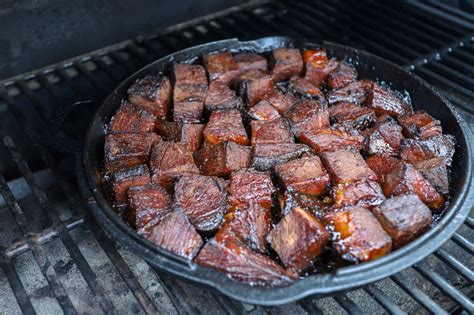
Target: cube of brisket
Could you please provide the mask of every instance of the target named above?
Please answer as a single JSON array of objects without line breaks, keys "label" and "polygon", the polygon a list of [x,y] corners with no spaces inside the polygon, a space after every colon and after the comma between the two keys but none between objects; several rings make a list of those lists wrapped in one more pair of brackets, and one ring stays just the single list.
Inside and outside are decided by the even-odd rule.
[{"label": "cube of brisket", "polygon": [[180,139],[181,143],[185,144],[189,150],[194,152],[195,151],[199,149],[203,141],[203,132],[205,128],[205,124],[183,124],[182,126],[181,133],[181,137]]},{"label": "cube of brisket", "polygon": [[335,232],[333,242],[333,246],[344,259],[357,262],[364,262],[376,259],[389,253],[391,249],[392,243],[390,236],[384,230],[374,215],[368,209],[361,207],[350,207],[340,211],[335,211],[324,216],[324,221],[332,227]]},{"label": "cube of brisket", "polygon": [[335,204],[339,206],[359,206],[368,208],[372,208],[379,205],[386,199],[380,186],[376,181],[370,180],[362,180],[346,184],[342,184],[334,186],[331,193]]},{"label": "cube of brisket", "polygon": [[165,189],[158,185],[154,184],[149,184],[147,185],[130,187],[128,191],[128,200],[129,210],[126,214],[126,218],[127,220],[133,228],[140,230],[148,224],[153,221],[153,224],[157,223],[163,219],[166,215],[172,211],[171,197]]},{"label": "cube of brisket", "polygon": [[366,160],[367,165],[376,173],[377,177],[377,182],[380,184],[384,182],[385,176],[391,172],[397,166],[401,165],[402,161],[395,157],[387,155],[380,154],[376,154],[368,157]]},{"label": "cube of brisket", "polygon": [[362,107],[354,103],[345,102],[341,102],[329,107],[329,113],[331,120],[335,123],[341,124],[348,127],[360,130],[363,130],[373,125],[377,118],[375,114],[374,110],[370,109],[366,107]]},{"label": "cube of brisket", "polygon": [[204,68],[200,65],[186,64],[174,64],[172,71],[175,84],[182,85],[207,85],[208,83],[206,72]]},{"label": "cube of brisket", "polygon": [[248,110],[248,112],[249,116],[253,119],[262,121],[269,120],[273,120],[281,117],[281,116],[277,110],[272,106],[270,102],[266,100],[262,100]]},{"label": "cube of brisket", "polygon": [[121,106],[119,109],[111,119],[109,124],[107,127],[107,133],[115,134],[120,133],[148,133],[153,131],[156,118],[155,116],[142,109],[139,108],[124,100],[121,104]]},{"label": "cube of brisket", "polygon": [[212,111],[226,109],[238,109],[242,107],[242,100],[237,96],[235,92],[226,85],[220,81],[212,81],[209,87],[205,101],[205,107],[208,111]]},{"label": "cube of brisket", "polygon": [[228,176],[231,172],[250,167],[251,161],[251,147],[241,146],[233,142],[224,142],[217,145],[207,145],[195,152],[193,154],[194,159],[200,170],[203,175],[214,176]]},{"label": "cube of brisket", "polygon": [[314,214],[319,218],[320,218],[324,210],[328,205],[325,201],[320,199],[316,196],[304,194],[301,194],[296,192],[285,190],[283,193],[281,192],[278,193],[278,200],[281,211],[281,216],[287,215],[293,208],[297,207],[301,208],[306,211],[309,211]]},{"label": "cube of brisket", "polygon": [[254,146],[253,150],[253,154],[252,167],[258,170],[263,171],[267,171],[271,170],[275,166],[282,163],[301,157],[305,153],[310,151],[309,147],[303,144],[289,143],[270,143],[266,144],[258,144]]},{"label": "cube of brisket", "polygon": [[269,209],[272,205],[272,196],[275,191],[269,172],[259,172],[252,169],[243,169],[232,173],[231,172],[230,181],[230,185],[228,190],[230,194],[227,199],[229,204],[234,205],[239,205],[251,203],[258,204]]},{"label": "cube of brisket", "polygon": [[150,75],[137,79],[127,90],[129,102],[151,113],[159,119],[166,119],[168,115],[170,106],[172,87],[170,82],[167,77],[160,75]]},{"label": "cube of brisket", "polygon": [[327,128],[330,126],[329,113],[326,105],[325,104],[315,100],[303,99],[297,103],[289,110],[285,113],[284,117],[287,118],[290,123],[292,132],[298,137],[302,134],[314,134],[321,129]]},{"label": "cube of brisket", "polygon": [[353,65],[345,61],[341,61],[336,69],[329,74],[327,81],[329,89],[339,89],[357,80],[357,72]]},{"label": "cube of brisket", "polygon": [[271,58],[272,68],[272,73],[274,81],[275,82],[281,81],[288,78],[292,76],[296,76],[302,73],[303,69],[303,61],[301,53],[299,49],[283,48],[277,48],[272,50]]},{"label": "cube of brisket", "polygon": [[310,98],[319,99],[325,99],[324,95],[320,89],[308,80],[300,77],[292,77],[288,83],[288,88],[291,93],[298,97]]},{"label": "cube of brisket", "polygon": [[359,80],[350,83],[344,87],[339,89],[330,91],[327,95],[327,100],[330,105],[335,104],[341,102],[348,102],[358,104],[362,104],[365,100],[372,82],[368,80]]},{"label": "cube of brisket", "polygon": [[205,232],[209,232],[217,229],[221,224],[226,208],[226,199],[225,182],[222,178],[197,175],[183,175],[175,185],[175,202],[177,207],[185,213],[189,220],[198,231]]},{"label": "cube of brisket", "polygon": [[444,158],[432,158],[432,159],[417,161],[412,164],[432,186],[441,194],[446,196],[449,195],[449,187],[448,170]]},{"label": "cube of brisket", "polygon": [[392,155],[394,156],[398,155],[398,151],[400,147],[401,142],[403,138],[402,132],[402,128],[392,119],[387,116],[387,120],[383,121],[378,121],[375,126],[363,132],[365,136],[364,143],[364,149],[369,155],[376,154]]},{"label": "cube of brisket", "polygon": [[163,248],[175,254],[188,259],[193,259],[197,254],[204,243],[200,235],[196,231],[192,225],[183,213],[179,211],[174,211],[165,216],[159,223],[153,226],[147,226],[143,231],[142,235],[154,244]]},{"label": "cube of brisket", "polygon": [[410,106],[400,97],[392,91],[384,88],[374,82],[372,82],[368,93],[364,103],[370,108],[374,109],[375,113],[379,116],[386,114],[395,117],[399,115],[403,115],[409,113],[411,110]]},{"label": "cube of brisket", "polygon": [[384,203],[372,210],[382,226],[392,239],[393,244],[393,248],[398,248],[410,242],[422,234],[430,228],[432,220],[431,210],[414,194],[408,194],[387,199]]},{"label": "cube of brisket", "polygon": [[200,122],[204,106],[204,102],[207,94],[207,85],[201,84],[182,84],[178,82],[174,85],[173,96],[173,105],[174,103],[173,112],[173,120],[180,122],[187,122],[196,123]]},{"label": "cube of brisket", "polygon": [[252,70],[245,72],[236,78],[235,82],[236,89],[238,93],[246,103],[247,107],[250,107],[254,105],[264,98],[267,94],[271,92],[273,88],[273,84],[272,77],[268,72],[260,70]]},{"label": "cube of brisket", "polygon": [[448,166],[450,166],[452,162],[452,157],[455,151],[455,144],[456,142],[454,136],[443,134],[441,135],[422,140],[408,139],[403,139],[400,149],[400,158],[410,163],[437,157],[442,157]]},{"label": "cube of brisket", "polygon": [[275,171],[282,183],[285,189],[303,194],[314,195],[320,195],[329,187],[330,183],[329,175],[327,173],[318,156],[312,156],[310,157],[303,157],[299,159],[280,164],[275,167]]},{"label": "cube of brisket", "polygon": [[291,210],[275,227],[267,236],[267,240],[278,255],[283,264],[288,268],[294,269],[300,272],[311,266],[316,257],[320,255],[329,239],[329,233],[316,217],[300,208],[296,207]]},{"label": "cube of brisket", "polygon": [[268,101],[280,114],[281,115],[285,114],[288,110],[294,106],[299,100],[290,93],[284,93],[280,91],[277,89],[273,89],[270,93],[265,96],[264,100]]},{"label": "cube of brisket", "polygon": [[296,272],[285,269],[268,257],[253,251],[237,240],[231,235],[224,233],[217,236],[206,243],[194,261],[200,265],[214,269],[224,273],[232,279],[253,285],[281,286],[291,284],[297,280]]},{"label": "cube of brisket", "polygon": [[266,71],[268,67],[267,61],[265,57],[258,54],[252,53],[241,53],[234,56],[234,59],[237,63],[241,72],[243,72],[251,70],[261,70]]},{"label": "cube of brisket", "polygon": [[159,136],[153,133],[144,133],[142,134],[109,134],[105,136],[104,155],[105,159],[105,168],[106,172],[113,172],[121,169],[133,167],[147,162],[152,144],[161,140]]},{"label": "cube of brisket", "polygon": [[393,169],[390,173],[385,176],[385,181],[382,186],[385,196],[397,196],[410,193],[414,193],[418,195],[418,197],[434,211],[439,210],[444,206],[444,199],[428,181],[410,164],[402,163],[402,164]]},{"label": "cube of brisket", "polygon": [[298,139],[303,143],[315,150],[318,155],[322,154],[323,152],[334,151],[345,149],[345,150],[352,149],[358,150],[362,147],[363,141],[363,137],[358,134],[357,132],[353,131],[349,133],[345,131],[341,128],[335,127],[330,128],[318,130],[314,133],[307,133],[303,132]]},{"label": "cube of brisket", "polygon": [[273,120],[265,121],[252,121],[251,124],[252,133],[251,136],[251,141],[252,145],[268,143],[290,143],[294,142],[294,138],[289,125],[287,121],[281,118]]},{"label": "cube of brisket", "polygon": [[321,155],[322,161],[329,173],[332,180],[333,184],[345,184],[357,181],[370,179],[375,181],[376,175],[367,165],[360,153],[347,150],[337,150],[339,151],[325,152]]},{"label": "cube of brisket", "polygon": [[220,52],[216,53],[208,54],[203,56],[203,62],[204,66],[208,73],[210,81],[219,81],[229,86],[240,71],[239,66],[235,61],[231,53],[229,52]]},{"label": "cube of brisket", "polygon": [[150,173],[146,165],[139,165],[132,168],[122,170],[112,173],[111,178],[111,182],[116,202],[118,206],[127,205],[127,192],[130,187],[136,186],[140,186],[145,185],[150,183]]},{"label": "cube of brisket", "polygon": [[333,71],[339,66],[339,62],[334,59],[329,60],[324,49],[320,48],[320,49],[309,50],[305,50],[303,54],[303,59],[305,66],[305,78],[317,86],[321,86],[322,84],[326,82],[328,75]]},{"label": "cube of brisket", "polygon": [[227,141],[231,141],[243,145],[248,145],[249,141],[243,124],[241,115],[238,110],[233,109],[224,111],[221,110],[212,112],[208,123],[203,133],[207,143],[215,145]]},{"label": "cube of brisket", "polygon": [[403,115],[399,116],[398,119],[399,124],[402,126],[404,135],[409,138],[421,139],[425,139],[442,134],[442,129],[440,121],[435,119],[424,111],[416,111],[416,112]]},{"label": "cube of brisket", "polygon": [[184,174],[199,174],[199,170],[195,164],[192,156],[192,152],[187,148],[186,144],[174,142],[157,142],[152,148],[150,160],[149,162],[152,174],[152,180],[153,182],[161,185],[168,190],[172,189],[174,180]]}]

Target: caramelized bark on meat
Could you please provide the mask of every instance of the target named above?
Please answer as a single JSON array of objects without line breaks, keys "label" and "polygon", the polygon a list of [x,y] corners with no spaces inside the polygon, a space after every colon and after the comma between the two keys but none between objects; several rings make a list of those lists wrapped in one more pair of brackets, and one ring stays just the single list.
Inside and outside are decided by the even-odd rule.
[{"label": "caramelized bark on meat", "polygon": [[235,61],[231,53],[229,52],[220,52],[216,53],[208,54],[203,56],[203,63],[208,73],[210,81],[219,81],[229,86],[240,71],[239,66]]},{"label": "caramelized bark on meat", "polygon": [[290,143],[294,142],[294,138],[287,121],[281,118],[273,120],[265,121],[252,121],[251,124],[252,133],[251,136],[251,141],[252,145],[268,143]]},{"label": "caramelized bark on meat", "polygon": [[292,76],[296,76],[302,73],[303,69],[303,61],[302,56],[299,49],[282,48],[277,48],[272,50],[271,59],[272,69],[272,73],[274,81],[275,82],[281,81],[288,78]]},{"label": "caramelized bark on meat", "polygon": [[139,230],[151,222],[155,224],[162,220],[164,216],[171,212],[171,197],[165,189],[155,184],[149,184],[147,185],[130,187],[128,191],[128,200],[129,210],[126,214],[126,218],[131,226]]},{"label": "caramelized bark on meat", "polygon": [[450,166],[452,162],[452,157],[455,150],[455,138],[450,135],[444,134],[423,140],[407,139],[403,139],[400,150],[400,157],[405,161],[412,163],[422,160],[438,157],[442,157],[448,166]]},{"label": "caramelized bark on meat", "polygon": [[327,189],[330,184],[330,179],[318,156],[312,156],[310,157],[305,157],[278,165],[275,167],[275,171],[282,183],[285,189],[303,194],[314,195],[320,195]]},{"label": "caramelized bark on meat", "polygon": [[288,83],[288,88],[291,93],[298,97],[311,98],[318,99],[323,98],[324,100],[324,95],[320,89],[308,80],[300,77],[292,77]]},{"label": "caramelized bark on meat", "polygon": [[314,100],[304,99],[297,103],[289,110],[285,114],[285,118],[287,118],[290,123],[292,132],[298,137],[302,134],[314,134],[321,129],[327,128],[330,126],[329,117],[329,113],[326,104]]},{"label": "caramelized bark on meat", "polygon": [[299,140],[303,143],[306,144],[315,150],[317,154],[321,154],[324,152],[341,150],[342,149],[353,149],[358,150],[362,147],[363,139],[357,132],[353,131],[349,133],[343,130],[342,128],[332,127],[333,128],[323,129],[319,130],[314,133],[303,133],[299,136]]},{"label": "caramelized bark on meat", "polygon": [[361,104],[364,102],[369,91],[371,85],[371,81],[367,80],[359,80],[350,83],[344,87],[339,89],[330,91],[327,95],[327,100],[330,105],[335,104],[339,102],[348,102],[352,103]]},{"label": "caramelized bark on meat", "polygon": [[237,109],[242,107],[242,103],[241,99],[237,96],[235,92],[222,82],[218,81],[212,81],[209,87],[205,101],[205,107],[208,111],[212,111],[226,109]]},{"label": "caramelized bark on meat", "polygon": [[365,136],[364,143],[364,149],[369,155],[376,154],[394,155],[394,156],[398,155],[398,151],[400,147],[401,142],[403,138],[402,129],[394,120],[387,117],[388,119],[382,122],[378,121],[374,127],[363,132]]},{"label": "caramelized bark on meat", "polygon": [[361,207],[351,207],[341,211],[336,211],[328,214],[324,217],[324,221],[333,229],[334,233],[333,246],[344,259],[357,262],[363,262],[375,259],[385,255],[389,253],[391,249],[392,243],[390,236],[386,233],[374,215],[368,209]]},{"label": "caramelized bark on meat", "polygon": [[156,118],[151,114],[144,110],[137,107],[126,101],[122,101],[121,107],[111,119],[110,123],[107,127],[107,133],[115,134],[118,133],[148,133],[153,131]]},{"label": "caramelized bark on meat", "polygon": [[169,112],[172,88],[170,81],[167,77],[160,75],[150,75],[137,79],[127,90],[129,102],[155,115],[159,119],[166,119]]},{"label": "caramelized bark on meat", "polygon": [[277,286],[288,285],[297,280],[297,275],[292,271],[285,269],[268,257],[253,251],[244,245],[229,234],[222,233],[217,237],[212,239],[206,243],[194,261],[200,265],[214,269],[224,273],[231,278],[235,280],[253,285],[260,285]]},{"label": "caramelized bark on meat", "polygon": [[150,173],[146,165],[139,165],[132,168],[122,170],[112,173],[111,182],[116,202],[118,206],[127,205],[127,192],[130,187],[134,186],[138,186],[145,185],[150,183]]},{"label": "caramelized bark on meat", "polygon": [[155,124],[155,131],[161,136],[164,141],[181,141],[182,124],[178,122],[172,122],[164,120],[157,120]]},{"label": "caramelized bark on meat", "polygon": [[280,118],[281,116],[277,110],[271,105],[271,103],[266,100],[262,100],[248,110],[248,114],[252,119],[262,121],[272,120]]},{"label": "caramelized bark on meat", "polygon": [[416,111],[416,112],[403,115],[399,116],[398,119],[399,124],[402,126],[404,135],[409,138],[425,139],[442,134],[442,129],[440,121],[435,119],[424,111]]},{"label": "caramelized bark on meat", "polygon": [[294,269],[300,272],[311,266],[316,257],[320,255],[324,248],[329,238],[329,233],[319,221],[316,217],[300,208],[293,208],[275,227],[268,235],[267,240],[278,255],[285,267]]},{"label": "caramelized bark on meat", "polygon": [[[327,198],[322,200],[317,197],[312,195],[302,194],[292,191],[286,191],[278,193],[278,200],[281,211],[281,216],[287,215],[293,208],[298,207],[311,212],[320,218],[323,211],[329,204],[325,202]],[[330,202],[332,203],[332,199]]]},{"label": "caramelized bark on meat", "polygon": [[266,95],[264,99],[270,103],[280,114],[281,115],[285,114],[288,110],[294,106],[299,100],[296,98],[290,93],[286,93],[286,94],[282,92],[277,89],[273,89],[270,93]]},{"label": "caramelized bark on meat", "polygon": [[267,94],[271,92],[273,88],[273,84],[272,77],[268,72],[260,70],[250,70],[245,72],[235,79],[235,83],[238,93],[246,103],[250,107],[254,105],[264,98]]},{"label": "caramelized bark on meat", "polygon": [[321,157],[322,161],[329,173],[332,180],[333,184],[347,184],[356,181],[369,179],[374,180],[376,179],[376,175],[368,166],[361,155],[357,152],[346,150],[338,150],[340,151],[324,152]]},{"label": "caramelized bark on meat", "polygon": [[339,206],[359,206],[369,208],[380,205],[385,199],[382,189],[378,183],[374,181],[370,180],[363,180],[345,184],[341,184],[334,186],[331,193],[335,204]]},{"label": "caramelized bark on meat", "polygon": [[198,231],[205,232],[209,232],[218,228],[222,221],[226,207],[226,202],[225,181],[221,178],[198,175],[183,175],[175,185],[175,202],[177,207],[185,213],[189,220]]},{"label": "caramelized bark on meat", "polygon": [[234,59],[237,63],[241,72],[243,72],[251,70],[259,70],[266,71],[268,67],[266,58],[258,54],[252,53],[242,53],[234,56]]},{"label": "caramelized bark on meat", "polygon": [[377,182],[380,184],[384,182],[385,176],[391,172],[395,168],[400,165],[401,165],[402,161],[397,158],[392,156],[379,154],[375,154],[368,157],[366,160],[367,165],[376,173],[377,177]]},{"label": "caramelized bark on meat", "polygon": [[149,162],[152,174],[152,181],[163,186],[168,190],[172,189],[174,180],[178,177],[184,174],[199,174],[199,170],[194,163],[192,153],[185,144],[173,142],[159,142],[154,144]]},{"label": "caramelized bark on meat", "polygon": [[329,60],[324,49],[320,48],[320,49],[309,50],[305,50],[303,54],[303,59],[305,66],[305,78],[317,86],[321,86],[322,84],[326,82],[328,75],[338,67],[339,63],[334,59]]},{"label": "caramelized bark on meat", "polygon": [[340,61],[338,67],[334,71],[329,74],[328,79],[328,87],[331,89],[339,89],[344,87],[351,83],[357,79],[357,71],[352,65],[345,61]]},{"label": "caramelized bark on meat", "polygon": [[242,169],[231,174],[230,179],[228,202],[232,205],[244,205],[250,203],[258,204],[266,208],[270,208],[272,205],[272,196],[275,191],[269,172],[260,172],[250,169]]},{"label": "caramelized bark on meat", "polygon": [[212,176],[228,176],[231,172],[250,167],[251,161],[251,147],[242,146],[232,142],[224,142],[217,145],[207,145],[194,153],[193,154],[194,159],[202,174]]},{"label": "caramelized bark on meat", "polygon": [[196,84],[201,85],[207,85],[208,82],[205,69],[201,65],[183,64],[176,64],[172,67],[175,84],[184,85],[192,85]]},{"label": "caramelized bark on meat", "polygon": [[445,162],[443,158],[433,158],[431,159],[414,162],[413,165],[434,188],[441,194],[447,196],[449,193],[449,189],[448,170]]},{"label": "caramelized bark on meat", "polygon": [[204,124],[184,124],[182,125],[181,136],[181,140],[180,138],[181,143],[185,144],[189,150],[194,152],[195,151],[199,149],[203,141],[203,133],[205,126]]},{"label": "caramelized bark on meat", "polygon": [[432,220],[431,212],[427,206],[414,194],[400,196],[389,198],[382,204],[372,210],[382,226],[392,239],[393,245],[394,248],[398,248],[406,244],[416,238],[430,228]]},{"label": "caramelized bark on meat", "polygon": [[249,141],[243,124],[240,112],[237,110],[229,110],[225,111],[214,111],[211,115],[208,123],[204,131],[204,137],[207,143],[214,145],[227,141],[231,141],[243,145],[248,145]]},{"label": "caramelized bark on meat", "polygon": [[411,110],[410,106],[402,99],[392,91],[384,88],[374,82],[372,82],[368,93],[366,98],[365,103],[368,107],[374,109],[375,113],[379,116],[385,114],[395,117],[399,115],[403,115],[409,113]]},{"label": "caramelized bark on meat", "polygon": [[329,107],[329,114],[332,121],[339,124],[360,130],[363,130],[373,125],[377,118],[375,114],[374,110],[370,109],[366,107],[362,107],[354,103],[345,102],[341,102]]},{"label": "caramelized bark on meat", "polygon": [[440,210],[444,204],[444,199],[428,181],[410,164],[402,163],[402,164],[393,169],[390,173],[386,175],[384,184],[382,186],[385,196],[396,196],[411,193],[415,193],[426,204],[435,211],[436,210]]},{"label": "caramelized bark on meat", "polygon": [[254,146],[253,151],[253,155],[252,166],[258,170],[265,171],[271,170],[275,166],[282,163],[301,157],[305,153],[309,152],[310,150],[307,146],[303,144],[287,143],[276,143],[272,144],[258,144]]},{"label": "caramelized bark on meat", "polygon": [[193,259],[199,251],[203,244],[203,240],[183,213],[178,211],[174,211],[165,216],[158,224],[144,228],[142,234],[146,238],[153,243],[175,254],[188,259]]}]

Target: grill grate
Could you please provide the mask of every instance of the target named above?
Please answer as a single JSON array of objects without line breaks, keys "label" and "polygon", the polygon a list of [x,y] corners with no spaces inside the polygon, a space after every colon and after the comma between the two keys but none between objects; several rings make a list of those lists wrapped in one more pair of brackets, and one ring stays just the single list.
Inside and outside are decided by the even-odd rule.
[{"label": "grill grate", "polygon": [[[344,43],[370,51],[404,66],[434,85],[454,104],[474,128],[474,80],[472,76],[474,61],[474,17],[453,7],[429,1],[404,3],[367,1],[351,2],[338,1],[322,2],[280,0],[269,2],[254,2],[131,40],[68,61],[0,82],[0,213],[4,219],[0,226],[2,232],[0,264],[0,308],[11,313],[98,313],[198,313],[276,313],[427,313],[474,313],[473,296],[474,267],[472,233],[474,222],[472,214],[454,236],[436,252],[417,265],[389,278],[348,293],[320,299],[313,298],[278,307],[263,307],[244,304],[187,284],[154,270],[143,261],[113,243],[89,215],[72,174],[74,163],[72,158],[50,151],[42,145],[37,135],[54,119],[54,113],[77,101],[98,101],[109,93],[119,82],[144,65],[171,52],[201,43],[231,37],[245,39],[271,35],[289,35]],[[65,125],[65,133],[78,135],[87,116],[93,109],[91,104],[86,110],[78,111]]]}]

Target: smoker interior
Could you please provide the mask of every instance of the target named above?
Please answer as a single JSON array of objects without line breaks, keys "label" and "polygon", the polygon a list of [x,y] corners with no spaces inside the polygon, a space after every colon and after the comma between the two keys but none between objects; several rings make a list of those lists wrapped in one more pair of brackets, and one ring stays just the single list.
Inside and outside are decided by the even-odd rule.
[{"label": "smoker interior", "polygon": [[[332,297],[312,298],[279,307],[266,307],[244,304],[188,284],[160,272],[109,239],[90,215],[76,183],[74,157],[66,153],[76,145],[60,138],[52,143],[47,133],[59,128],[58,116],[76,102],[84,102],[72,109],[72,115],[63,125],[63,139],[71,138],[80,139],[90,115],[101,100],[125,78],[143,66],[169,53],[204,42],[234,37],[244,40],[271,35],[284,35],[337,42],[369,51],[403,66],[435,86],[457,109],[473,129],[474,125],[474,15],[460,10],[457,6],[431,2],[414,2],[406,3],[361,1],[355,2],[259,1],[250,3],[127,41],[0,82],[0,212],[3,219],[0,223],[1,235],[0,310],[10,313],[154,313],[266,313],[437,313],[450,312],[462,314],[474,312],[472,301],[474,294],[472,271],[474,267],[472,235],[474,224],[473,212],[450,240],[422,262],[393,276],[363,288]],[[472,188],[470,198],[465,202],[472,204],[474,192]],[[60,152],[50,147],[63,148]]]}]

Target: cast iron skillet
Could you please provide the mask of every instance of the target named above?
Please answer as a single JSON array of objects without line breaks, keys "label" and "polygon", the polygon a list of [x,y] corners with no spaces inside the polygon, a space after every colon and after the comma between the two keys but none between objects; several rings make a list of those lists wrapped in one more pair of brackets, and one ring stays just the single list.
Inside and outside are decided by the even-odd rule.
[{"label": "cast iron skillet", "polygon": [[[326,42],[317,44],[285,37],[267,37],[256,40],[243,42],[233,39],[214,42],[182,50],[154,62],[135,73],[118,86],[111,95],[107,97],[94,115],[85,136],[78,166],[80,187],[92,212],[111,237],[119,242],[130,251],[145,259],[152,265],[161,270],[193,283],[214,289],[232,298],[249,303],[265,305],[276,305],[291,302],[312,295],[325,295],[362,286],[394,274],[418,262],[441,246],[460,226],[471,208],[465,201],[469,192],[471,180],[472,156],[469,129],[450,104],[427,84],[417,77],[392,63],[368,53],[345,46]],[[422,109],[441,121],[444,132],[455,136],[457,144],[452,166],[451,197],[448,207],[442,218],[436,226],[416,240],[386,256],[368,263],[341,268],[332,274],[311,275],[287,287],[254,287],[234,281],[221,273],[195,264],[158,247],[141,237],[117,215],[106,201],[101,185],[99,167],[103,160],[104,132],[106,125],[119,107],[121,99],[126,95],[126,90],[135,79],[160,72],[166,72],[173,63],[194,60],[198,57],[211,52],[226,50],[234,52],[244,51],[265,52],[278,47],[312,48],[317,47],[325,48],[329,56],[350,60],[356,67],[361,78],[388,82],[391,87],[396,90],[409,92],[415,109]]]}]

